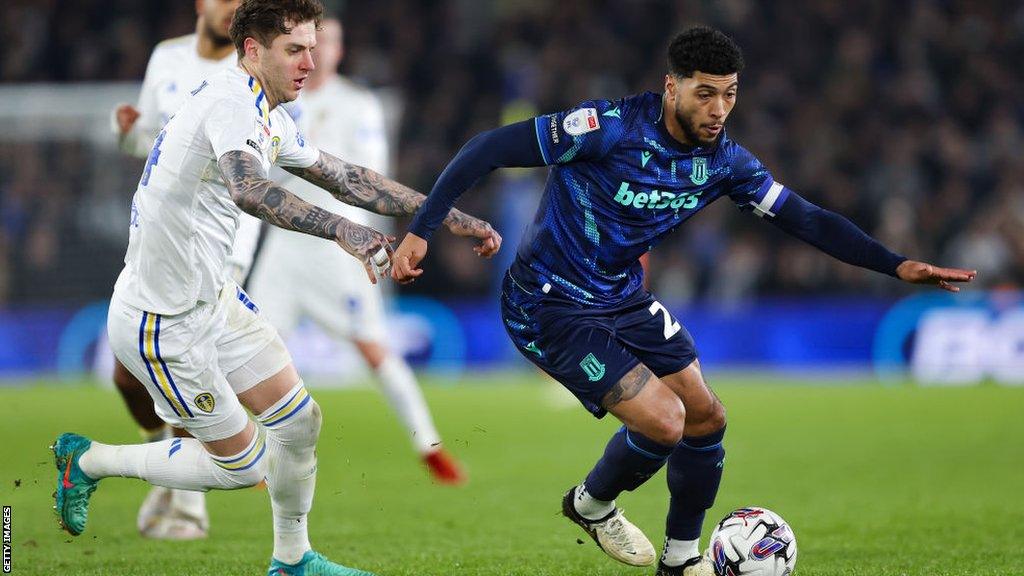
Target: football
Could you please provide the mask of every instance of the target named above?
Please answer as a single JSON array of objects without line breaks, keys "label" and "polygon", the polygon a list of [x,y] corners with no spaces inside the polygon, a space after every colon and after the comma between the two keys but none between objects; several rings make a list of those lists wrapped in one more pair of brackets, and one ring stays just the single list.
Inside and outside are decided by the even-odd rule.
[{"label": "football", "polygon": [[710,538],[707,555],[713,565],[716,576],[788,576],[792,574],[796,564],[797,548],[795,534],[786,522],[776,513],[761,507],[746,507],[731,512],[717,524]]}]

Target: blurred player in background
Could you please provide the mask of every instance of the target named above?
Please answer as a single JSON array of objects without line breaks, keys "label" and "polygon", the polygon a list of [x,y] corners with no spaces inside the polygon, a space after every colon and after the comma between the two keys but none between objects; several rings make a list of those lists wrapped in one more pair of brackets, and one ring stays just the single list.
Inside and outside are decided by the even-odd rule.
[{"label": "blurred player in background", "polygon": [[[241,0],[195,0],[197,16],[195,33],[161,42],[156,46],[149,60],[137,108],[124,103],[114,110],[115,129],[121,150],[127,154],[141,158],[148,156],[160,131],[185,100],[186,96],[209,75],[237,65],[238,56],[229,34],[231,19]],[[137,528],[142,535],[150,538],[183,540],[202,538],[208,534],[209,524],[204,493],[153,486],[140,508],[137,518]],[[137,379],[115,358],[113,380],[147,441],[162,440],[172,435],[188,436],[182,429],[170,430],[156,413],[152,399],[141,382]]]},{"label": "blurred player in background", "polygon": [[[387,348],[384,308],[381,287],[367,284],[361,264],[322,240],[270,226],[254,218],[243,216],[230,262],[239,272],[241,286],[259,303],[263,315],[286,337],[306,317],[334,338],[350,340],[373,371],[388,402],[411,435],[412,444],[437,482],[459,485],[465,478],[457,462],[441,446],[441,439],[413,372],[402,357]],[[290,109],[304,134],[325,151],[382,174],[387,174],[388,151],[382,106],[373,93],[336,73],[343,55],[342,26],[338,19],[328,18],[317,33],[316,65],[296,106]],[[379,227],[388,223],[378,216],[335,200],[325,191],[298,178],[283,182],[303,199],[360,223]],[[317,262],[318,266],[308,266],[310,260]]]},{"label": "blurred player in background", "polygon": [[713,505],[724,467],[725,408],[704,381],[691,335],[643,286],[639,257],[712,201],[723,197],[836,258],[916,284],[931,284],[956,292],[951,282],[971,281],[975,271],[940,268],[894,254],[843,217],[813,205],[776,180],[755,157],[727,136],[723,126],[737,99],[739,76],[744,64],[740,48],[723,33],[702,26],[680,33],[670,44],[663,94],[649,92],[616,100],[587,101],[576,108],[485,132],[471,139],[445,169],[395,254],[393,277],[406,283],[417,278],[429,237],[458,197],[482,176],[499,167],[552,166],[538,212],[504,281],[501,305],[506,330],[522,354],[568,388],[599,419],[609,411],[623,423],[583,483],[565,492],[562,513],[581,527],[613,558],[634,566],[654,564],[656,551],[646,536],[624,517],[614,500],[623,492],[638,488],[665,465],[670,496],[664,549],[656,572],[660,576],[711,576],[714,568],[697,550],[705,511]]},{"label": "blurred player in background", "polygon": [[[106,445],[72,433],[61,434],[52,447],[57,468],[55,500],[62,527],[74,536],[86,528],[90,498],[104,477],[130,477],[173,488],[199,491],[248,487],[266,479],[273,519],[274,547],[268,573],[278,576],[364,576],[368,573],[335,564],[313,550],[308,537],[308,517],[315,490],[317,464],[316,447],[322,424],[322,413],[299,376],[280,337],[226,270],[241,210],[278,226],[331,240],[360,261],[370,283],[389,272],[392,238],[304,201],[269,179],[269,169],[275,164],[330,191],[338,199],[386,215],[410,215],[425,201],[424,196],[370,170],[350,164],[308,144],[280,103],[296,100],[314,66],[312,56],[322,9],[318,0],[244,0],[236,12],[229,32],[240,57],[238,66],[213,74],[199,84],[156,137],[133,200],[125,265],[114,288],[107,322],[110,345],[122,364],[146,385],[162,420],[187,430],[193,436],[135,445]],[[500,248],[500,238],[487,223],[454,210],[445,223],[456,234],[481,239],[477,254],[489,257]]]}]

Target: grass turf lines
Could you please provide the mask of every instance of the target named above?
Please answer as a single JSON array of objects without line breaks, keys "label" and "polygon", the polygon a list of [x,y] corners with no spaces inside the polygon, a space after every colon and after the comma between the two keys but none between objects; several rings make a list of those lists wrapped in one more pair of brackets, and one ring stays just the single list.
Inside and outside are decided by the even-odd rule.
[{"label": "grass turf lines", "polygon": [[[850,386],[793,386],[738,377],[714,384],[729,411],[726,471],[719,497],[705,524],[703,548],[713,523],[734,507],[761,504],[781,514],[793,526],[800,546],[796,576],[839,575],[1000,575],[1024,573],[1024,390],[988,386],[960,389],[885,387],[867,383]],[[557,515],[562,492],[584,476],[617,426],[610,417],[597,422],[536,375],[472,378],[457,387],[428,386],[426,393],[449,449],[465,462],[472,481],[463,489],[432,486],[381,396],[372,390],[313,391],[326,416],[319,448],[319,484],[310,523],[313,546],[336,561],[387,575],[586,575],[653,574],[653,569],[632,569],[609,560],[573,525]],[[143,540],[135,532],[135,513],[148,487],[138,480],[104,479],[94,496],[86,532],[75,539],[60,531],[51,508],[55,467],[47,447],[59,432],[75,431],[112,444],[139,441],[118,394],[93,387],[45,385],[0,389],[4,436],[0,449],[0,504],[13,506],[13,574],[264,575],[272,548],[267,492],[253,489],[210,493],[211,536],[207,541],[174,543]],[[621,496],[619,503],[660,549],[668,493],[662,471],[638,491]]]}]

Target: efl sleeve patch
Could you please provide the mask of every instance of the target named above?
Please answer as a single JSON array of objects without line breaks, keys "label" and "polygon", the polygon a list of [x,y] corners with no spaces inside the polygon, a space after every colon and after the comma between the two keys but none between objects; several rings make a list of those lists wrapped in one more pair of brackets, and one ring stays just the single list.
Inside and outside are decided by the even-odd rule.
[{"label": "efl sleeve patch", "polygon": [[577,136],[600,129],[600,124],[596,108],[581,108],[565,116],[562,125],[565,132],[570,135]]}]

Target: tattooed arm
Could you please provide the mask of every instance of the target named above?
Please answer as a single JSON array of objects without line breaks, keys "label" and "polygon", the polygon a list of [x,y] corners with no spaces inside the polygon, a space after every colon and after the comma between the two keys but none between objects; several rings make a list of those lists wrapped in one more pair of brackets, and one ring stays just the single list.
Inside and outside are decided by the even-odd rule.
[{"label": "tattooed arm", "polygon": [[392,250],[390,243],[393,239],[369,227],[360,225],[305,201],[264,176],[259,159],[249,153],[235,150],[227,152],[219,158],[218,163],[233,201],[244,211],[271,224],[282,228],[333,240],[364,264],[371,282],[376,283],[375,271],[380,275],[382,267],[386,268],[383,258],[379,253],[383,250],[390,257]]},{"label": "tattooed arm", "polygon": [[[344,161],[322,150],[319,160],[308,168],[298,168],[284,167],[285,170],[326,190],[340,201],[383,215],[394,216],[413,215],[426,199],[424,195],[376,172]],[[453,208],[444,220],[444,224],[453,234],[478,238],[485,243],[476,249],[479,254],[489,257],[500,247],[500,238],[488,223]]]}]

